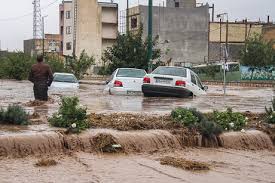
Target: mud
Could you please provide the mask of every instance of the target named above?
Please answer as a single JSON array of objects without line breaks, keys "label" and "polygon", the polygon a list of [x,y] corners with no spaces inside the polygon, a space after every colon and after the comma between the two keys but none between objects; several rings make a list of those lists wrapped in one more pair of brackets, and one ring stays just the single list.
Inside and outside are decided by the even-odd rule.
[{"label": "mud", "polygon": [[[274,168],[275,170],[275,159],[274,152],[262,151],[240,151],[224,149],[185,149],[180,151],[160,153],[156,153],[152,155],[145,154],[135,155],[108,155],[84,153],[82,152],[76,153],[72,156],[54,156],[58,161],[58,165],[45,168],[33,166],[37,162],[37,158],[31,157],[20,159],[6,159],[0,160],[0,180],[4,183],[33,183],[64,182],[68,183],[109,182],[118,183],[122,182],[141,183],[155,182],[160,183],[168,183],[166,182],[177,183],[183,182],[190,183],[200,183],[204,182],[219,183],[257,183],[261,182],[266,183],[275,181]],[[169,156],[186,159],[198,162],[205,162],[211,166],[211,170],[198,173],[160,164],[159,159],[166,156]]]},{"label": "mud", "polygon": [[40,159],[36,164],[35,162],[35,166],[39,167],[43,167],[56,166],[58,164],[57,161],[56,161],[52,159]]},{"label": "mud", "polygon": [[195,171],[210,170],[210,165],[206,163],[194,161],[183,159],[185,158],[178,158],[167,156],[165,157],[160,159],[160,164],[163,165],[167,165],[186,170]]}]

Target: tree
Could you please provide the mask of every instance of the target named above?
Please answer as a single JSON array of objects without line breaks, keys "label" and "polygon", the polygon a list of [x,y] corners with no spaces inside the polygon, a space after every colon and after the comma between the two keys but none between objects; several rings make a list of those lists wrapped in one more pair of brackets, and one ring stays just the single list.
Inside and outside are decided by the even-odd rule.
[{"label": "tree", "polygon": [[35,63],[35,60],[31,57],[30,56],[25,54],[22,52],[15,52],[11,53],[7,53],[9,54],[5,57],[1,58],[0,77],[2,78],[11,79],[22,80],[27,78],[31,67],[31,65]]},{"label": "tree", "polygon": [[56,55],[46,55],[45,57],[45,61],[51,68],[53,73],[58,72],[67,72],[67,70],[65,66],[64,61],[60,56]]},{"label": "tree", "polygon": [[241,64],[245,66],[249,66],[250,67],[252,72],[251,76],[251,80],[252,80],[255,69],[261,69],[266,66],[274,65],[274,57],[273,42],[271,41],[267,42],[263,39],[262,35],[255,34],[255,35],[247,40],[246,45],[242,51],[241,54]]},{"label": "tree", "polygon": [[86,50],[83,50],[79,58],[75,56],[71,57],[68,57],[66,61],[66,68],[71,72],[79,79],[83,79],[84,75],[87,71],[95,62],[95,60],[93,56],[89,57],[85,51]]},{"label": "tree", "polygon": [[[148,41],[142,39],[143,30],[141,27],[137,33],[133,33],[129,32],[128,34],[119,34],[116,42],[113,46],[108,48],[104,51],[102,59],[105,65],[104,70],[100,72],[102,73],[109,74],[113,72],[115,69],[123,67],[134,68],[144,69],[147,70],[148,68],[148,61],[147,56],[148,54],[147,49]],[[157,43],[158,39],[157,37],[153,40],[153,52],[152,59],[154,60],[160,57],[160,49],[158,49],[154,48]]]}]

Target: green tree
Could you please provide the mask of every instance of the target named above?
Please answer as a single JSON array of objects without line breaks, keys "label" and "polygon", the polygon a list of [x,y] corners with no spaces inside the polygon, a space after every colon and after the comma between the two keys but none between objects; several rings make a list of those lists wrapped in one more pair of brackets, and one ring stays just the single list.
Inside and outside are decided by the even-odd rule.
[{"label": "green tree", "polygon": [[[103,73],[109,74],[113,72],[115,69],[123,67],[134,68],[144,69],[147,70],[148,68],[147,49],[148,41],[142,39],[143,31],[141,27],[137,33],[121,34],[118,35],[116,43],[111,47],[108,48],[104,51],[102,59],[105,65]],[[159,58],[160,56],[160,49],[155,48],[158,42],[158,38],[156,37],[153,41],[153,52],[152,59],[154,60]]]},{"label": "green tree", "polygon": [[83,79],[83,78],[87,71],[95,62],[95,60],[93,56],[89,57],[85,51],[86,50],[83,50],[79,58],[75,56],[73,57],[68,57],[66,61],[66,66],[67,70],[71,72],[79,79]]},{"label": "green tree", "polygon": [[252,80],[255,69],[261,69],[266,66],[273,65],[275,64],[274,61],[274,57],[273,42],[271,41],[268,42],[263,39],[262,35],[256,34],[255,35],[247,40],[246,45],[242,51],[241,54],[241,64],[245,66],[249,66],[250,67],[252,72],[251,76],[251,80]]},{"label": "green tree", "polygon": [[64,61],[60,56],[56,55],[46,55],[45,60],[45,61],[51,68],[53,73],[58,72],[67,72],[67,70],[65,66]]},{"label": "green tree", "polygon": [[2,57],[1,59],[0,76],[2,78],[11,79],[22,80],[27,78],[32,64],[35,63],[35,60],[31,57],[30,56],[25,54],[22,52],[12,52],[14,53],[9,53],[6,57]]}]

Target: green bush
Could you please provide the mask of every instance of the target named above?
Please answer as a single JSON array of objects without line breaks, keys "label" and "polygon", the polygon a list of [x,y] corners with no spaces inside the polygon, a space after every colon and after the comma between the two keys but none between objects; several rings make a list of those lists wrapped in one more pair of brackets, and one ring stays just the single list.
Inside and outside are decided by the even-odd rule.
[{"label": "green bush", "polygon": [[238,112],[233,112],[231,108],[229,108],[224,112],[222,112],[214,111],[212,115],[212,120],[216,123],[224,129],[222,130],[233,130],[235,131],[242,130],[244,126],[245,128],[246,123],[246,119],[245,116]]},{"label": "green bush", "polygon": [[79,106],[79,99],[76,97],[66,97],[62,98],[62,103],[60,108],[59,109],[58,113],[55,113],[52,118],[49,119],[49,121],[52,126],[66,128],[71,129],[73,133],[74,132],[78,133],[90,127],[89,126],[87,119],[87,114],[86,109]]},{"label": "green bush", "polygon": [[184,125],[185,126],[197,129],[203,137],[211,138],[220,134],[224,131],[223,130],[219,125],[212,121],[208,121],[210,120],[202,113],[198,111],[194,108],[189,109],[181,108],[176,108],[176,109],[172,111],[171,115],[174,120]]},{"label": "green bush", "polygon": [[272,107],[269,108],[265,107],[266,115],[266,121],[271,124],[275,124],[275,98],[273,98],[272,103]]},{"label": "green bush", "polygon": [[15,105],[11,105],[5,110],[1,109],[0,112],[0,123],[8,124],[21,125],[27,125],[29,122],[28,118],[28,114],[26,112],[21,106]]},{"label": "green bush", "polygon": [[172,117],[175,121],[180,123],[184,125],[184,126],[191,127],[195,125],[195,124],[199,122],[199,118],[192,113],[193,109],[192,110],[184,108],[179,107],[172,111],[171,115]]}]

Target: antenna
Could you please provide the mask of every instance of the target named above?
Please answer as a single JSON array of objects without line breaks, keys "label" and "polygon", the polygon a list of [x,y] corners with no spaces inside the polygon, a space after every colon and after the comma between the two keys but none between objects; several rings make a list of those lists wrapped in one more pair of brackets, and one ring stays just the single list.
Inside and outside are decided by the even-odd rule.
[{"label": "antenna", "polygon": [[41,15],[40,0],[34,0],[32,4],[33,4],[33,36],[34,42],[33,40],[34,46],[34,50],[36,54],[39,49],[40,49],[40,41],[37,39],[42,39],[42,20]]}]

